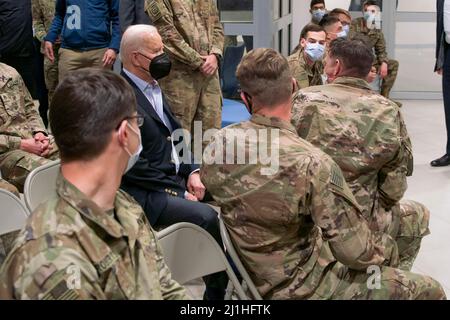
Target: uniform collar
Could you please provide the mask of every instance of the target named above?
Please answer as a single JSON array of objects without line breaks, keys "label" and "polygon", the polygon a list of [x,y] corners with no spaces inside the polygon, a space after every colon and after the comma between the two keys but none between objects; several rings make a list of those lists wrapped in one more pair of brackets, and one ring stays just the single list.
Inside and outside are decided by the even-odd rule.
[{"label": "uniform collar", "polygon": [[340,77],[336,79],[335,79],[332,84],[337,84],[349,86],[359,88],[370,90],[372,90],[370,86],[367,82],[366,80],[360,78],[348,77]]},{"label": "uniform collar", "polygon": [[253,116],[252,114],[251,122],[264,126],[269,127],[273,127],[290,131],[296,134],[296,131],[293,125],[289,122],[283,120],[279,118],[271,117],[271,118],[256,114],[254,114]]},{"label": "uniform collar", "polygon": [[57,194],[79,213],[79,214],[99,227],[112,237],[117,238],[128,237],[129,243],[133,248],[138,235],[139,227],[139,220],[142,219],[142,208],[140,211],[138,206],[134,206],[130,207],[129,202],[125,205],[126,200],[121,192],[117,193],[114,206],[116,218],[110,215],[91,200],[60,174],[57,179]]},{"label": "uniform collar", "polygon": [[307,75],[312,76],[313,74],[313,70],[317,67],[318,61],[314,62],[310,65],[305,57],[305,52],[303,48],[301,48],[298,53],[299,54],[299,58],[300,64],[304,64],[305,68],[305,71],[309,74]]}]

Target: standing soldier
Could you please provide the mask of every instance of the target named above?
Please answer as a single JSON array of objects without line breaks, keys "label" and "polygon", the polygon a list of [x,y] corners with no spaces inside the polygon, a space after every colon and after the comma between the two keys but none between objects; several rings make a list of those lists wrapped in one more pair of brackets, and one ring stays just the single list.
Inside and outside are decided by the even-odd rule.
[{"label": "standing soldier", "polygon": [[[352,22],[350,34],[351,38],[354,34],[358,34],[364,37],[366,44],[370,46],[374,49],[376,58],[374,62],[374,66],[382,80],[381,89],[381,95],[388,98],[396,80],[399,68],[399,62],[388,58],[385,39],[382,30],[376,24],[376,15],[380,13],[380,8],[377,1],[369,0],[371,1],[364,1],[363,8],[364,17],[358,18]],[[400,102],[396,104],[400,106]]]},{"label": "standing soldier", "polygon": [[218,71],[219,62],[222,58],[224,42],[224,35],[222,26],[220,22],[217,8],[213,0],[147,0],[146,9],[153,23],[157,28],[163,39],[166,51],[170,56],[173,63],[172,70],[169,76],[159,82],[173,112],[180,120],[183,128],[193,133],[194,121],[201,121],[203,131],[214,128],[221,129],[221,90]]},{"label": "standing soldier", "polygon": [[41,43],[41,53],[44,54],[44,70],[45,82],[48,92],[48,100],[50,105],[55,90],[58,83],[58,54],[60,46],[60,39],[57,40],[53,46],[55,60],[53,63],[45,56],[44,39],[48,32],[55,14],[55,0],[32,0],[32,5],[33,25],[35,32],[35,36]]},{"label": "standing soldier", "polygon": [[411,143],[399,109],[395,103],[372,91],[365,80],[373,62],[373,55],[370,49],[360,40],[339,39],[332,42],[325,60],[325,72],[329,78],[335,79],[331,85],[308,88],[298,92],[294,100],[293,123],[299,135],[331,156],[344,172],[345,178],[362,209],[363,214],[370,224],[372,230],[384,232],[396,239],[399,249],[400,269],[410,270],[419,251],[422,238],[429,234],[429,211],[421,204],[410,201],[400,203],[407,188],[407,177],[413,174],[413,160]]}]

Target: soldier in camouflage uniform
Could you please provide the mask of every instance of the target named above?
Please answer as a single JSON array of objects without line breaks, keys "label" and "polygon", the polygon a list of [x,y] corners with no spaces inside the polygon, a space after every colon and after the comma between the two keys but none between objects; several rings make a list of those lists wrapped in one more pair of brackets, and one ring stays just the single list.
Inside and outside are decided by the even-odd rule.
[{"label": "soldier in camouflage uniform", "polygon": [[407,176],[412,175],[413,165],[412,146],[400,111],[396,104],[371,90],[368,83],[364,79],[371,67],[373,55],[362,41],[338,39],[331,44],[326,61],[325,71],[329,76],[336,79],[333,84],[300,90],[294,98],[293,123],[299,135],[331,156],[341,168],[349,185],[362,209],[363,216],[369,221],[372,230],[387,233],[397,240],[400,258],[400,269],[410,270],[419,251],[422,238],[429,234],[429,211],[421,204],[411,201],[399,203],[407,188]]},{"label": "soldier in camouflage uniform", "polygon": [[[212,140],[205,152],[205,163],[201,170],[202,179],[221,209],[222,216],[240,256],[262,296],[267,299],[444,299],[445,295],[440,284],[430,278],[393,268],[398,262],[397,246],[389,235],[371,231],[339,168],[329,156],[299,137],[290,122],[291,112],[291,96],[294,84],[286,59],[272,49],[257,49],[245,56],[238,69],[237,75],[243,90],[242,98],[253,114],[251,121],[235,125],[222,130]],[[365,270],[372,265],[379,269],[381,278],[378,289],[370,289],[367,284],[369,277]],[[259,160],[252,163],[239,164],[237,155],[241,153],[248,159],[255,150],[259,151]],[[278,161],[278,170],[271,170],[262,155],[275,153]],[[235,138],[248,136],[236,147]],[[268,142],[261,138],[269,136],[274,140]]]},{"label": "soldier in camouflage uniform", "polygon": [[57,159],[58,155],[57,149],[51,141],[53,139],[48,136],[47,132],[38,111],[34,104],[31,96],[24,84],[22,79],[15,69],[4,64],[0,64],[0,167],[3,179],[14,185],[22,193],[26,177],[32,170],[49,162],[49,159]]},{"label": "soldier in camouflage uniform", "polygon": [[54,45],[54,52],[55,60],[53,63],[45,56],[44,43],[44,38],[47,34],[51,26],[55,13],[55,0],[32,0],[32,7],[33,25],[35,33],[35,37],[42,43],[41,52],[44,56],[44,71],[45,81],[48,92],[48,99],[50,104],[55,90],[58,83],[58,54],[60,46],[60,39]]},{"label": "soldier in camouflage uniform", "polygon": [[[357,35],[364,38],[367,45],[368,45],[374,50],[376,58],[373,65],[382,79],[381,90],[381,95],[388,98],[396,80],[399,68],[399,62],[388,58],[385,39],[382,30],[373,25],[370,29],[367,21],[364,17],[353,20],[350,31],[349,37],[353,37]],[[366,13],[369,8],[379,12],[379,8],[375,10],[377,3],[376,1],[366,1],[363,6],[363,12],[367,18],[370,18],[368,13]]]},{"label": "soldier in camouflage uniform", "polygon": [[309,24],[301,31],[301,37],[299,46],[300,50],[288,57],[289,66],[292,74],[297,81],[298,87],[301,89],[311,86],[322,85],[323,65],[322,60],[324,55],[326,43],[326,33],[324,29],[316,24]]},{"label": "soldier in camouflage uniform", "polygon": [[170,75],[159,82],[174,114],[180,119],[182,127],[193,134],[193,121],[201,121],[203,131],[214,128],[221,129],[221,121],[222,97],[218,71],[218,66],[223,54],[224,40],[223,28],[220,22],[216,6],[212,0],[146,0],[146,10],[153,23],[157,28],[163,39],[165,50],[170,56],[173,64]]},{"label": "soldier in camouflage uniform", "polygon": [[[55,191],[48,201],[39,206],[30,217],[0,271],[0,299],[143,299],[150,300],[187,298],[185,290],[173,280],[164,260],[161,249],[141,207],[128,194],[118,190],[123,172],[133,165],[140,144],[139,127],[143,120],[136,112],[136,102],[132,89],[122,78],[110,71],[95,69],[87,69],[68,74],[54,94],[54,107],[50,111],[52,128],[61,153],[62,160],[61,173],[57,180]],[[74,127],[83,129],[74,132]]]}]

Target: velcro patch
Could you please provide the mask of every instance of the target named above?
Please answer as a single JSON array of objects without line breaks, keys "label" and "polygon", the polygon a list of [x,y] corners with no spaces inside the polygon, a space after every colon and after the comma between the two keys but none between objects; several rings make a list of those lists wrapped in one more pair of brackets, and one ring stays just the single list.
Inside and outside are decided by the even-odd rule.
[{"label": "velcro patch", "polygon": [[63,279],[62,281],[57,284],[54,288],[43,297],[43,300],[74,300],[78,299],[79,295],[76,291],[67,287],[66,280]]},{"label": "velcro patch", "polygon": [[158,4],[157,1],[153,0],[151,1],[150,1],[147,7],[147,11],[150,16],[151,17],[153,22],[157,21],[158,20],[162,17],[162,14]]},{"label": "velcro patch", "polygon": [[333,167],[331,174],[331,183],[341,189],[345,188],[344,187],[344,179],[342,175],[337,169]]}]

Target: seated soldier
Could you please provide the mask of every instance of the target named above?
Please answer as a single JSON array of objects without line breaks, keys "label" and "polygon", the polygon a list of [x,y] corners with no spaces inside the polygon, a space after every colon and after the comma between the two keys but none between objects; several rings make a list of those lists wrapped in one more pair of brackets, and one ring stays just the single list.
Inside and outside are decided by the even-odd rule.
[{"label": "seated soldier", "polygon": [[297,81],[299,88],[305,88],[310,86],[321,85],[323,84],[322,80],[323,68],[322,60],[324,56],[326,44],[326,33],[323,28],[315,24],[309,24],[304,27],[301,34],[299,47],[302,49],[288,57],[288,61],[291,72]]},{"label": "seated soldier", "polygon": [[[392,268],[397,262],[396,244],[390,236],[371,231],[343,177],[342,172],[329,156],[299,137],[291,123],[292,93],[295,83],[289,71],[287,60],[273,49],[256,49],[244,57],[237,71],[237,76],[243,90],[242,98],[253,115],[251,121],[230,126],[219,132],[205,151],[204,166],[201,173],[207,187],[222,209],[222,216],[240,256],[263,298],[268,299],[445,299],[445,294],[440,284],[431,278]],[[375,288],[367,285],[370,275],[366,272],[369,267],[378,269],[381,277]],[[275,155],[274,159],[266,159],[268,154]]]},{"label": "seated soldier", "polygon": [[327,34],[327,38],[326,38],[328,46],[333,40],[343,37],[347,37],[347,33],[345,31],[341,22],[338,17],[334,16],[326,15],[322,20],[320,24],[323,27]]},{"label": "seated soldier", "polygon": [[15,244],[0,271],[0,299],[144,299],[148,300],[171,299],[183,299],[187,297],[184,289],[172,279],[155,236],[141,207],[131,197],[119,189],[123,173],[134,164],[137,158],[133,156],[140,149],[141,143],[139,127],[142,123],[142,116],[138,115],[133,91],[126,81],[111,71],[95,69],[83,69],[67,75],[55,92],[50,110],[51,127],[61,154],[61,172],[57,180],[54,193],[49,200],[38,207],[28,219]]},{"label": "seated soldier", "polygon": [[401,269],[410,270],[418,253],[422,238],[428,234],[429,212],[423,205],[413,202],[400,202],[407,188],[407,177],[413,173],[413,159],[411,143],[399,109],[396,104],[371,90],[365,79],[373,63],[373,55],[370,49],[360,40],[339,39],[332,42],[325,60],[325,72],[331,78],[335,78],[333,84],[299,91],[294,100],[293,123],[299,135],[332,157],[341,168],[348,183],[362,209],[363,215],[369,222],[371,229],[391,235],[398,242]]},{"label": "seated soldier", "polygon": [[[365,1],[362,7],[364,16],[356,19],[352,22],[351,31],[351,35],[358,34],[363,36],[367,45],[374,49],[376,58],[374,62],[374,66],[382,80],[381,87],[381,93],[384,97],[389,98],[390,92],[393,87],[397,77],[399,66],[398,61],[388,58],[385,39],[379,22],[377,17],[380,13],[380,8],[377,1],[371,0],[369,1]],[[400,106],[402,104],[395,102]]]},{"label": "seated soldier", "polygon": [[58,156],[57,150],[54,146],[49,137],[38,111],[33,102],[32,98],[25,85],[22,79],[16,70],[0,62],[0,167],[3,179],[14,185],[21,192],[23,192],[24,183],[27,176],[32,170],[49,162],[49,159],[56,160]]}]

